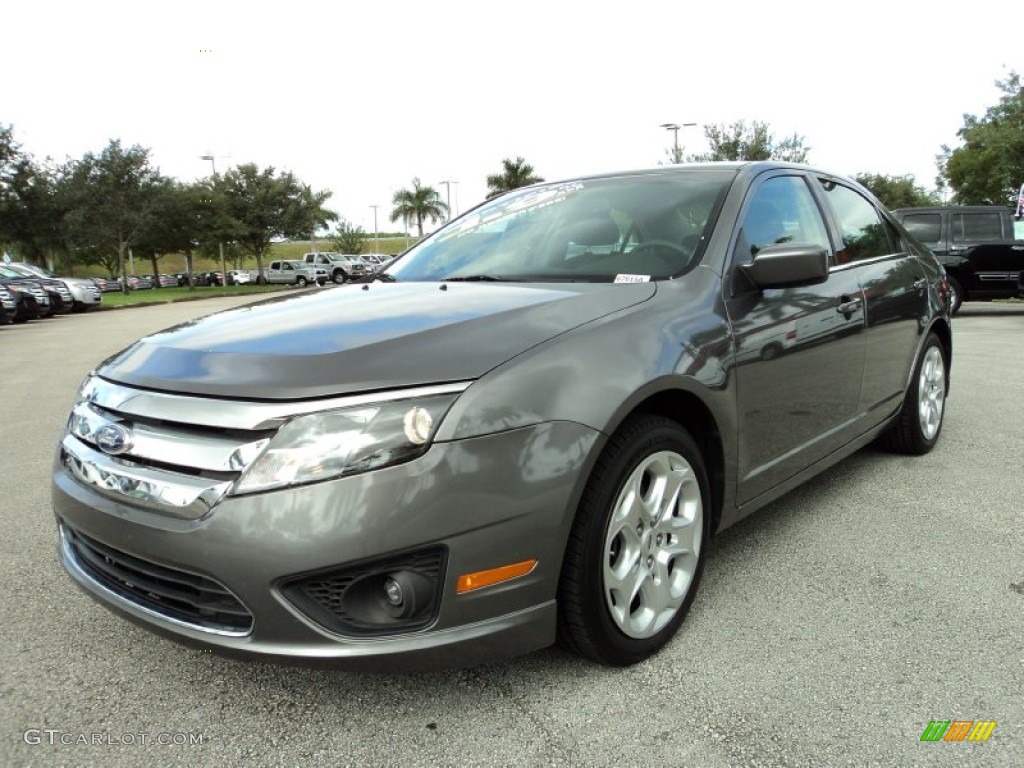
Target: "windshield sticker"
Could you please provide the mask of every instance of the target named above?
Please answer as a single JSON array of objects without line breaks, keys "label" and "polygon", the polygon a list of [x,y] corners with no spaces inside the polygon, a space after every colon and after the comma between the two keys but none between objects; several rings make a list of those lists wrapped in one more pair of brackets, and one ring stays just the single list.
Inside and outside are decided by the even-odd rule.
[{"label": "windshield sticker", "polygon": [[616,274],[614,281],[616,283],[635,283],[650,282],[650,275],[624,274]]}]

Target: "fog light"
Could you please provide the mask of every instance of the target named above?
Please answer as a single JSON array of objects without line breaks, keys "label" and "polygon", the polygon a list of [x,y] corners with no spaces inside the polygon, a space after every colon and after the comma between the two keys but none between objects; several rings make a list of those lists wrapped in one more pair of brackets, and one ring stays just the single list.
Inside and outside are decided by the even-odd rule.
[{"label": "fog light", "polygon": [[400,607],[404,601],[402,587],[395,579],[389,576],[385,582],[385,592],[389,603],[393,606]]}]

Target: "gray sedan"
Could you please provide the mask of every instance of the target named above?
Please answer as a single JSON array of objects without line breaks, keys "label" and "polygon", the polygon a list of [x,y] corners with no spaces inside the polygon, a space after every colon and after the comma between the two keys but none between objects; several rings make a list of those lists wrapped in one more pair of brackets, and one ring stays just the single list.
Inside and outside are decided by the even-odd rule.
[{"label": "gray sedan", "polygon": [[852,181],[807,166],[751,163],[678,166],[544,184],[510,192],[462,215],[364,284],[276,298],[148,336],[103,363],[82,386],[58,451],[52,483],[62,564],[86,593],[127,618],[200,648],[267,658],[327,660],[388,667],[467,664],[544,647],[557,641],[600,663],[623,666],[649,657],[673,637],[694,601],[712,536],[877,438],[900,453],[925,454],[939,439],[948,389],[952,339],[945,272],[865,190]]}]

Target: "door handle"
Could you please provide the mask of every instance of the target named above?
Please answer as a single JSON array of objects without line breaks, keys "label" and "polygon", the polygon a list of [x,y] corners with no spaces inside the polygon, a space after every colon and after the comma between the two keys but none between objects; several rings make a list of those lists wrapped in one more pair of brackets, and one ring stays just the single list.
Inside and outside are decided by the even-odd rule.
[{"label": "door handle", "polygon": [[857,310],[862,303],[862,299],[859,297],[841,296],[837,308],[838,312],[848,316]]},{"label": "door handle", "polygon": [[927,278],[920,278],[913,283],[913,288],[919,291],[923,290],[927,285]]}]

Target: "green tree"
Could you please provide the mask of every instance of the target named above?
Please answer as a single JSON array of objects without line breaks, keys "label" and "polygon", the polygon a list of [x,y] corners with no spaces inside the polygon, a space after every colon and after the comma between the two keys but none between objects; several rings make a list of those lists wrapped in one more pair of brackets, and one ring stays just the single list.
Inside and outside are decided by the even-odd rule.
[{"label": "green tree", "polygon": [[400,189],[393,194],[393,209],[389,219],[393,222],[403,221],[406,227],[415,221],[418,231],[418,236],[422,238],[423,234],[423,224],[425,220],[438,221],[444,221],[448,216],[449,208],[434,188],[422,185],[420,178],[413,178],[412,189]]},{"label": "green tree", "polygon": [[141,255],[151,260],[154,275],[159,273],[158,260],[168,253],[182,253],[185,257],[189,289],[194,290],[192,277],[194,252],[204,241],[216,236],[218,226],[223,226],[223,217],[214,209],[210,185],[205,181],[187,184],[174,180],[166,180],[159,192],[158,206],[160,215],[151,219],[144,228],[138,247]]},{"label": "green tree", "polygon": [[331,236],[332,247],[343,253],[350,254],[359,254],[364,251],[367,238],[367,234],[361,226],[355,225],[343,219],[339,219],[336,230]]},{"label": "green tree", "polygon": [[[58,193],[59,169],[50,163],[40,164],[27,154],[20,154],[10,160],[0,172],[0,242],[10,246],[23,259],[53,268],[58,254],[67,257],[68,253],[64,238],[64,208]],[[3,154],[3,137],[0,135],[0,154]]]},{"label": "green tree", "polygon": [[486,180],[489,191],[486,198],[489,199],[514,189],[533,184],[543,182],[544,178],[537,175],[533,166],[526,162],[523,157],[517,156],[514,161],[507,158],[502,160],[502,170],[499,174],[488,175]]},{"label": "green tree", "polygon": [[960,204],[1013,204],[1020,186],[1024,181],[1024,88],[1017,72],[1011,72],[1007,79],[995,82],[1003,94],[998,103],[988,109],[983,117],[964,114],[964,124],[957,134],[963,144],[954,150],[945,145],[937,159],[939,170],[938,184],[948,183],[953,191],[953,202]]},{"label": "green tree", "polygon": [[[115,266],[111,273],[123,277],[126,251],[138,243],[151,219],[159,215],[160,189],[167,182],[150,163],[148,149],[136,145],[125,149],[118,140],[112,140],[100,154],[87,153],[82,159],[71,164],[65,186],[68,211],[64,218],[71,239],[86,258],[96,258],[107,266]],[[116,252],[116,264],[107,254]]]},{"label": "green tree", "polygon": [[855,179],[875,195],[884,206],[890,209],[935,205],[941,202],[937,194],[928,192],[915,183],[913,175],[893,176],[874,174],[862,173],[855,175]]},{"label": "green tree", "polygon": [[300,183],[291,172],[277,173],[272,166],[261,171],[255,164],[244,164],[231,169],[222,175],[213,176],[214,199],[222,199],[226,222],[223,231],[224,238],[234,240],[255,257],[259,276],[263,278],[263,257],[273,240],[281,238],[300,238],[308,236],[320,223],[333,215],[322,207],[331,192],[313,193],[308,186]]},{"label": "green tree", "polygon": [[806,162],[809,149],[804,146],[804,138],[796,134],[782,139],[777,139],[770,131],[768,124],[754,120],[749,126],[741,119],[730,126],[722,125],[707,125],[704,129],[705,136],[710,148],[708,153],[690,156],[689,161],[705,162],[709,161],[774,160],[798,163]]},{"label": "green tree", "polygon": [[314,239],[317,232],[326,230],[330,223],[338,221],[338,214],[326,208],[326,203],[333,193],[327,190],[315,192],[307,185],[302,185],[300,194],[293,202],[293,209],[290,214],[309,235],[310,239]]}]

